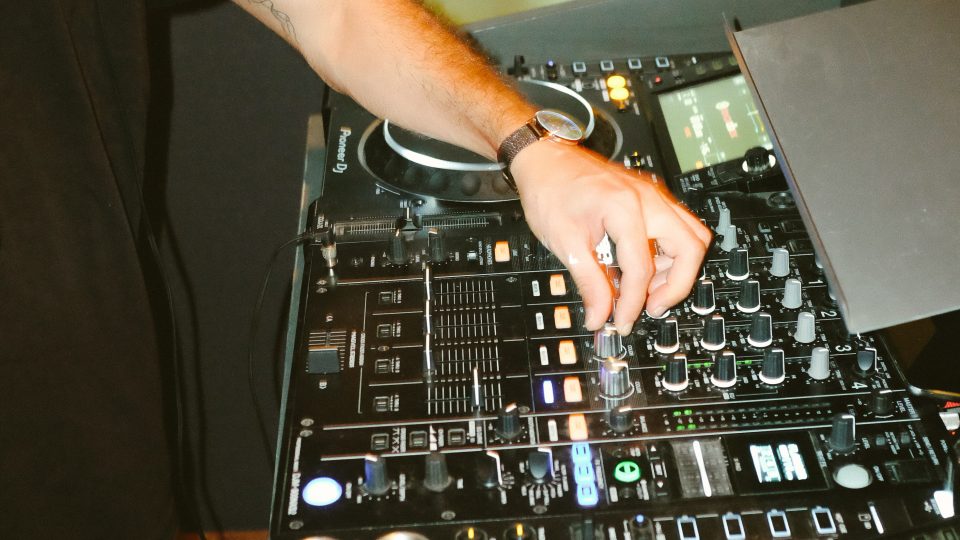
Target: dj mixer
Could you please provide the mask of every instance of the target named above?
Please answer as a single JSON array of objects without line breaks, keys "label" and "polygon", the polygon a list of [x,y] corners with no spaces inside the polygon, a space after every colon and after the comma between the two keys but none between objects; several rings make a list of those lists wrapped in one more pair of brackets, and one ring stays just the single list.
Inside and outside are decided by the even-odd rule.
[{"label": "dj mixer", "polygon": [[[543,108],[560,109],[577,118],[590,134],[584,145],[634,173],[662,184],[716,233],[690,297],[657,319],[645,313],[628,336],[619,336],[610,324],[596,333],[583,329],[583,306],[575,284],[558,259],[529,232],[517,196],[505,185],[497,163],[377,119],[342,94],[330,93],[326,112],[327,152],[322,194],[311,207],[305,269],[293,359],[286,388],[270,534],[277,539],[710,539],[883,537],[953,517],[953,442],[934,406],[912,395],[891,351],[880,334],[850,334],[844,325],[747,85],[732,55],[701,54],[526,65],[519,56],[507,72],[529,98]],[[616,245],[602,244],[597,254],[617,283]]]}]

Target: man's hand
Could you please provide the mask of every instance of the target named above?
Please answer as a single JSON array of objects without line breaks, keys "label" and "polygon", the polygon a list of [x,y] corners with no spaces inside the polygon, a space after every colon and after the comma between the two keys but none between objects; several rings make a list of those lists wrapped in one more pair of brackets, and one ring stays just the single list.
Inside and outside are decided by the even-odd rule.
[{"label": "man's hand", "polygon": [[[621,335],[628,333],[646,304],[648,313],[657,316],[687,296],[698,274],[702,259],[711,240],[711,233],[699,220],[679,205],[664,191],[646,177],[604,160],[586,150],[549,141],[540,141],[524,149],[514,159],[511,170],[519,188],[527,222],[540,240],[567,266],[583,298],[586,313],[585,326],[594,331],[605,322],[612,308],[613,293],[610,282],[596,259],[595,248],[606,233],[616,245],[616,254],[622,273],[615,322]],[[650,240],[656,240],[663,255],[655,258]]]}]

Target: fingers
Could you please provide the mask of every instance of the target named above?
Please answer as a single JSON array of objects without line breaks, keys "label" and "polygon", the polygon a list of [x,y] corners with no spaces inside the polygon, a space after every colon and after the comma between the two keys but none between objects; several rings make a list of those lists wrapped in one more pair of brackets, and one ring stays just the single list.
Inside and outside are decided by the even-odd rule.
[{"label": "fingers", "polygon": [[639,208],[631,208],[631,204],[621,204],[619,208],[615,208],[604,217],[604,226],[611,239],[617,246],[617,257],[622,274],[620,281],[620,293],[614,321],[621,336],[629,333],[643,308],[647,294],[647,288],[654,271],[653,262],[648,244],[643,215]]},{"label": "fingers", "polygon": [[660,245],[668,256],[672,257],[673,261],[666,272],[665,281],[654,288],[652,283],[648,302],[648,312],[653,316],[659,316],[670,307],[684,299],[689,293],[695,280],[699,274],[700,267],[706,247],[691,233],[674,238],[660,239]]},{"label": "fingers", "polygon": [[589,330],[593,331],[597,330],[605,323],[612,308],[613,295],[612,284],[596,259],[594,249],[586,235],[582,235],[581,241],[577,241],[566,250],[566,257],[563,261],[575,283],[582,298],[585,312],[584,326]]}]

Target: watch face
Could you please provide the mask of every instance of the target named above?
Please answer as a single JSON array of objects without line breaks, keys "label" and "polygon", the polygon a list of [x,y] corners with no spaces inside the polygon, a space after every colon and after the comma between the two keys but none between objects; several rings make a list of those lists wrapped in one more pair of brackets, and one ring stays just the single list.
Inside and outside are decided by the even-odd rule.
[{"label": "watch face", "polygon": [[583,130],[579,124],[571,118],[560,112],[552,110],[541,110],[536,113],[535,117],[538,123],[550,136],[573,142],[580,142],[583,138]]}]

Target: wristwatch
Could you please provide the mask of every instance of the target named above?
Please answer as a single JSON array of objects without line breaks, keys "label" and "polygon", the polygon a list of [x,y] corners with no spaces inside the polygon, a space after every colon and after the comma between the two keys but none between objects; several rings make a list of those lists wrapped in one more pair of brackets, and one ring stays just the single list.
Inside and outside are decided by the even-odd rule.
[{"label": "wristwatch", "polygon": [[564,144],[575,145],[581,143],[584,137],[582,128],[578,122],[560,111],[546,109],[539,111],[525,124],[504,139],[498,150],[497,156],[502,168],[504,179],[508,186],[516,192],[517,186],[510,169],[513,160],[518,153],[531,144],[540,140],[545,139]]}]

